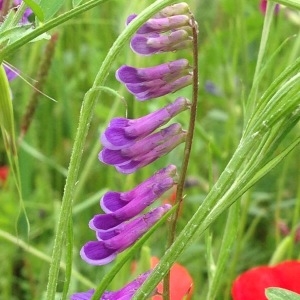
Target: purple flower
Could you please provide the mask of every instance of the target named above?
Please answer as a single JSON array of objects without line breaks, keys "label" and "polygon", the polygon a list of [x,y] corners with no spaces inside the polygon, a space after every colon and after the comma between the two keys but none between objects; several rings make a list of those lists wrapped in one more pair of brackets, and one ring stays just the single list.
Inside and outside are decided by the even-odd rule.
[{"label": "purple flower", "polygon": [[[267,6],[267,0],[261,0],[260,3],[260,9],[263,14],[267,13],[266,12]],[[275,5],[274,13],[277,14],[278,14],[280,9],[280,5],[278,4]]]},{"label": "purple flower", "polygon": [[176,91],[192,83],[192,73],[187,60],[183,59],[176,60],[156,66],[147,68],[136,68],[125,65],[118,69],[116,73],[116,78],[125,85],[129,92],[133,94],[137,99],[142,101],[162,96]]},{"label": "purple flower", "polygon": [[172,118],[180,112],[185,110],[190,107],[190,102],[186,98],[180,97],[175,100],[175,102],[168,105],[163,108],[158,110],[143,117],[137,119],[115,118],[111,120],[108,127],[105,131],[101,136],[101,141],[104,147],[113,150],[118,150],[130,146],[138,140],[145,137],[151,133],[159,127],[167,123]]},{"label": "purple flower", "polygon": [[188,4],[184,2],[183,2],[168,6],[163,9],[155,15],[155,18],[162,18],[169,17],[177,15],[184,15],[182,14],[190,15],[190,10]]},{"label": "purple flower", "polygon": [[[147,278],[149,275],[151,271],[149,271],[142,274],[135,279],[119,290],[115,291],[108,291],[104,292],[104,293],[99,300],[131,300],[136,291],[137,291]],[[94,291],[93,289],[86,292],[78,293],[73,294],[70,299],[71,300],[90,300],[94,294],[95,290]]]},{"label": "purple flower", "polygon": [[5,68],[6,75],[9,81],[13,80],[14,79],[18,76],[18,71],[14,68],[11,66],[7,66],[4,64],[3,64],[4,66],[4,70]]},{"label": "purple flower", "polygon": [[131,190],[123,193],[110,191],[105,194],[100,201],[100,205],[106,214],[100,214],[95,216],[89,223],[90,228],[94,230],[107,230],[119,225],[119,224],[136,216],[156,200],[164,193],[177,183],[178,177],[175,165],[169,165],[169,166],[158,171],[152,176]]},{"label": "purple flower", "polygon": [[172,206],[167,204],[153,210],[146,214],[138,217],[128,222],[122,223],[116,227],[105,232],[97,232],[97,237],[103,239],[98,241],[91,241],[85,244],[82,248],[80,252],[82,259],[91,264],[96,265],[103,265],[108,263],[115,259],[118,253],[122,252],[133,244],[159,220]]},{"label": "purple flower", "polygon": [[191,70],[188,60],[184,59],[180,59],[173,61],[152,67],[144,68],[137,68],[125,65],[119,68],[116,72],[116,76],[117,80],[124,84],[137,84],[143,82],[151,81],[156,79],[160,79],[166,81],[167,81],[169,77],[175,77],[179,75],[183,75],[190,74]]},{"label": "purple flower", "polygon": [[172,31],[168,34],[163,34],[153,33],[149,35],[136,34],[131,40],[131,49],[138,54],[143,55],[150,55],[163,52],[174,51],[192,47],[192,38],[191,33],[184,29],[180,29]]},{"label": "purple flower", "polygon": [[92,297],[95,291],[96,290],[92,289],[90,290],[89,290],[85,292],[75,293],[72,295],[71,294],[70,300],[90,300]]},{"label": "purple flower", "polygon": [[186,131],[183,130],[180,124],[175,123],[170,126],[137,141],[129,147],[117,150],[112,150],[105,147],[99,154],[99,160],[106,164],[114,165],[119,172],[126,174],[134,172],[138,169],[145,166],[173,150],[176,146],[185,141],[186,135]]},{"label": "purple flower", "polygon": [[[24,24],[29,23],[29,19],[28,19],[30,15],[32,15],[33,12],[32,11],[30,8],[26,8],[25,12],[24,13],[20,22],[22,24]],[[18,8],[19,4],[20,6],[22,2],[22,0],[14,0],[12,3],[12,4],[11,8],[14,9]],[[0,0],[0,10],[2,10],[3,6],[3,0]]]},{"label": "purple flower", "polygon": [[[161,33],[182,27],[185,27],[190,25],[190,17],[186,15],[174,15],[176,16],[172,16],[163,18],[154,18],[150,19],[145,23],[137,30],[137,34],[138,34]],[[126,21],[127,26],[137,15],[136,14],[131,14],[127,19],[127,23]]]}]

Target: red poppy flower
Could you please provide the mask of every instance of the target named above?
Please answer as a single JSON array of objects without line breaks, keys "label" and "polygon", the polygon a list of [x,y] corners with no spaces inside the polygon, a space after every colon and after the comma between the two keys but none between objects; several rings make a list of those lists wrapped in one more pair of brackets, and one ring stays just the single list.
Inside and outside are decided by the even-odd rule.
[{"label": "red poppy flower", "polygon": [[[193,292],[193,280],[187,269],[183,266],[176,262],[170,269],[170,300],[181,300],[185,299],[190,300]],[[151,267],[154,268],[158,264],[159,260],[157,257],[151,257]],[[163,285],[164,284],[160,283],[157,288],[158,293],[161,294],[163,293]],[[152,300],[161,300],[163,296],[157,295],[152,297]]]},{"label": "red poppy flower", "polygon": [[0,166],[0,183],[3,182],[3,184],[6,180],[8,176],[9,170],[10,169],[6,166]]},{"label": "red poppy flower", "polygon": [[242,274],[234,281],[232,289],[232,294],[233,300],[266,300],[265,289],[269,287],[276,287],[283,288],[300,294],[300,261],[287,261],[271,267],[269,266],[261,266],[253,268],[249,270]]}]

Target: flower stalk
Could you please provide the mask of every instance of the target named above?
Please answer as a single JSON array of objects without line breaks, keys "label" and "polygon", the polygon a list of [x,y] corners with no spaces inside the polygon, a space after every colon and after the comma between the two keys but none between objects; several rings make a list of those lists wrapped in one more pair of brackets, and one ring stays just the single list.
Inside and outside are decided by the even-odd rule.
[{"label": "flower stalk", "polygon": [[[81,108],[78,125],[68,171],[61,208],[53,249],[52,259],[52,263],[50,267],[46,296],[47,300],[55,300],[56,288],[58,280],[59,268],[66,235],[66,231],[68,220],[71,216],[73,198],[79,171],[80,164],[90,123],[95,105],[100,96],[97,87],[103,86],[111,65],[114,63],[116,57],[124,45],[134,34],[137,29],[147,20],[153,15],[174,1],[171,0],[158,0],[147,8],[127,26],[121,35],[117,39],[112,46],[102,64],[91,89],[85,94]],[[82,12],[87,10],[92,7],[106,0],[93,0],[72,10],[74,15],[70,13],[59,17],[48,21],[46,31],[39,28],[32,34],[28,35],[7,47],[1,52],[0,59],[3,59],[8,52],[10,53],[29,41],[50,29],[65,21]]]},{"label": "flower stalk", "polygon": [[[198,26],[193,16],[191,16],[192,23],[193,43],[193,91],[191,109],[189,122],[189,126],[185,143],[184,154],[179,180],[177,187],[176,194],[176,202],[178,205],[176,210],[170,221],[170,236],[169,234],[167,249],[173,244],[175,238],[176,232],[176,226],[179,214],[180,207],[180,203],[183,199],[183,192],[185,180],[189,162],[190,155],[192,147],[195,125],[197,115],[198,97],[199,82],[198,67]],[[170,273],[168,273],[164,281],[164,299],[169,299],[170,291],[169,285],[170,281]]]}]

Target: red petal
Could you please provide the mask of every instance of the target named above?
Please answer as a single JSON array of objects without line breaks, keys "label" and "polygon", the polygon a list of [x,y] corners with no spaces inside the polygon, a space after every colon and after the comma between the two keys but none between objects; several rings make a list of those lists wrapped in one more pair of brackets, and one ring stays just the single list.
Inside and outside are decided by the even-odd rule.
[{"label": "red petal", "polygon": [[281,263],[274,267],[274,269],[278,270],[281,274],[282,286],[280,287],[293,291],[297,293],[300,293],[300,261],[288,261]]},{"label": "red petal", "polygon": [[266,300],[265,291],[266,287],[279,287],[287,289],[295,292],[300,294],[300,262],[296,261],[287,261],[273,267],[263,266],[257,267],[249,270],[242,274],[234,281],[232,289],[232,294],[233,300]]},{"label": "red petal", "polygon": [[0,166],[0,181],[5,182],[8,176],[9,170],[10,169],[6,166],[2,166],[1,168]]},{"label": "red petal", "polygon": [[[177,263],[175,263],[172,267],[171,269],[170,286],[171,293],[170,298],[172,300],[180,300],[184,299],[185,296],[187,300],[191,299],[191,296],[193,292],[193,280],[186,268],[181,265]],[[151,267],[154,268],[160,260],[156,257],[152,257],[151,260]],[[162,293],[163,289],[162,283],[160,283],[157,289],[159,293]],[[157,296],[152,297],[152,300],[161,300],[162,296],[157,295]]]}]

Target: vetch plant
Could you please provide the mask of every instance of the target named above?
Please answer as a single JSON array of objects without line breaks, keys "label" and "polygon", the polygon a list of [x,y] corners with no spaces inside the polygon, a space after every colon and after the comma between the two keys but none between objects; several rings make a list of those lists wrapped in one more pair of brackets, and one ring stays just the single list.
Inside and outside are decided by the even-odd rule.
[{"label": "vetch plant", "polygon": [[[139,214],[175,184],[177,180],[177,174],[175,165],[170,165],[156,173],[133,190],[124,193],[108,192],[101,200],[101,205],[106,214],[96,215],[89,223],[90,228],[96,231],[97,241],[90,241],[83,246],[80,253],[82,258],[90,264],[99,265],[107,264],[116,258],[116,255],[132,245],[159,220],[172,206],[168,204],[162,205],[141,216]],[[180,124],[176,123],[153,133],[179,113],[185,110],[191,106],[190,101],[180,96],[172,103],[146,116],[133,120],[121,118],[116,118],[111,121],[101,137],[104,147],[99,154],[99,160],[104,163],[115,166],[117,171],[126,174],[134,172],[168,153],[187,138],[188,133],[182,129]],[[127,87],[128,91],[138,99],[143,101],[162,96],[175,91],[193,83],[193,74],[187,60],[182,59],[166,63],[153,67],[140,69],[124,65],[116,71],[116,78]],[[174,50],[185,48],[190,45],[185,43],[186,38],[192,42],[192,37],[186,37],[182,36],[174,39],[173,33],[179,32],[178,27],[185,26],[192,33],[192,26],[196,27],[188,7],[184,2],[163,9],[145,24],[141,28],[131,41],[131,47],[136,53],[149,55]],[[157,51],[152,51],[155,43],[149,36],[157,38],[157,44],[164,45]],[[127,23],[129,24],[136,16],[130,16]],[[172,17],[179,15],[178,21]],[[182,12],[184,21],[179,17]],[[105,292],[101,298],[105,300]],[[195,82],[197,90],[197,76]],[[193,100],[197,102],[196,95]],[[184,182],[184,176],[180,180]],[[156,26],[150,25],[155,22]]]},{"label": "vetch plant", "polygon": [[[11,187],[10,181],[0,190],[1,200],[19,197],[22,213],[15,227],[30,231],[26,223],[26,209],[34,209],[39,221],[34,224],[36,229],[27,236],[28,244],[0,229],[0,236],[10,243],[21,246],[24,251],[50,264],[48,284],[38,290],[22,278],[19,285],[28,288],[26,296],[33,298],[86,300],[113,299],[147,299],[154,296],[173,300],[172,269],[193,242],[196,247],[196,262],[183,258],[199,281],[195,281],[194,297],[209,300],[217,299],[224,290],[224,295],[236,276],[238,262],[245,261],[239,255],[254,236],[252,223],[248,231],[248,212],[255,194],[245,194],[255,183],[276,166],[300,143],[300,137],[293,129],[298,126],[300,115],[300,99],[299,86],[300,78],[299,39],[286,41],[279,46],[269,41],[276,3],[300,10],[299,0],[268,1],[265,13],[262,35],[256,62],[256,46],[259,42],[248,44],[245,26],[248,5],[240,1],[233,16],[231,1],[223,1],[210,13],[217,21],[209,34],[201,27],[204,37],[200,48],[205,54],[198,67],[198,25],[187,4],[164,0],[157,0],[139,13],[128,15],[125,28],[113,43],[106,56],[97,57],[102,62],[93,84],[84,95],[77,126],[70,126],[68,120],[74,119],[69,114],[72,109],[77,110],[75,101],[65,106],[62,126],[57,126],[63,132],[77,128],[75,135],[49,137],[47,126],[42,126],[43,131],[34,132],[18,145],[16,141],[15,116],[24,104],[11,99],[10,82],[13,76],[5,66],[0,69],[0,124],[4,143],[2,147],[6,152],[9,166],[10,173],[15,180],[16,193],[6,194]],[[58,13],[63,1],[4,1],[0,2],[2,12],[0,31],[0,59],[2,63],[18,50],[30,42],[50,37],[46,33],[69,20],[109,0],[74,1],[63,5],[64,13]],[[99,176],[105,177],[107,185],[112,183],[111,173],[127,179],[124,185],[116,185],[110,190],[95,181],[87,183],[99,192],[77,205],[75,201],[86,181],[88,167],[81,168],[81,159],[89,145],[86,140],[94,111],[102,122],[109,125],[105,128],[100,125],[102,149],[94,148],[87,156],[100,159],[102,172]],[[87,50],[92,52],[95,38],[89,39],[89,33],[85,31],[84,36],[92,44],[85,48],[84,42],[77,48],[58,54],[65,67],[55,69],[51,87],[54,91],[62,81],[60,77],[68,63],[68,77],[71,73],[76,79],[60,86],[67,93],[71,89],[74,97],[79,94],[78,87],[84,73],[81,67],[75,72],[69,65],[76,65]],[[129,278],[130,270],[126,269],[126,262],[138,253],[142,246],[153,233],[157,236],[163,232],[163,223],[168,233],[164,252],[157,265],[145,265],[135,273],[136,278]],[[31,156],[67,176],[61,202],[55,203],[60,188],[51,186],[56,180],[50,176],[43,181],[34,169],[26,170],[31,163],[22,157],[29,148]],[[114,96],[127,93],[125,98],[135,98],[134,110],[130,110],[129,116],[116,116],[113,104],[98,111],[96,105],[105,91]],[[197,193],[184,195],[188,166],[196,172],[204,167]],[[12,276],[27,276],[36,279],[28,270],[30,260],[21,255],[20,264],[5,247],[10,256]],[[89,222],[80,232],[71,219],[100,199],[101,211],[90,212]],[[36,249],[31,245],[36,239],[49,242],[48,231],[56,224],[52,257],[47,256],[47,247]],[[205,88],[198,89],[198,83],[208,82],[206,76],[210,73],[217,77],[210,80],[217,86],[221,85],[220,79],[224,74],[224,86],[220,88],[221,93],[205,94]],[[48,219],[49,206],[35,206],[34,199],[46,197],[51,189],[55,207],[60,204],[60,214],[52,209],[52,219]],[[49,147],[46,155],[25,146],[27,139],[44,143],[44,134],[48,144],[65,145],[55,149]],[[69,142],[75,136],[68,170],[56,164],[56,153],[67,153]],[[299,201],[298,194],[290,205],[294,208],[291,237],[297,228]],[[207,132],[199,116],[204,117],[206,124],[215,126],[214,118],[221,122],[229,120],[225,126],[218,124],[215,136]],[[233,18],[229,23],[235,25],[228,32],[217,26],[224,23],[220,12]],[[86,277],[79,273],[78,265],[72,269],[73,263],[81,258],[93,267],[84,265]],[[197,115],[198,95],[216,102],[203,105],[203,110]],[[9,200],[1,203],[0,228],[7,212],[16,211],[15,207],[5,210]],[[109,73],[115,72],[113,85],[121,88],[122,94],[108,87]],[[178,159],[168,154],[179,145],[184,148],[182,157]],[[36,60],[39,48],[32,47],[28,59],[28,65]],[[176,198],[174,206],[160,201],[172,192]],[[274,205],[276,213],[286,206],[277,204],[287,193],[281,192]],[[131,50],[128,61],[119,61],[122,49]],[[67,28],[92,22],[89,15],[85,20],[77,20]],[[281,60],[288,51],[286,45],[293,42],[293,47],[289,59]],[[73,252],[73,244],[78,243],[77,234],[86,240]],[[236,48],[226,50],[227,40],[233,40]],[[293,249],[291,245],[285,253],[287,260],[293,256]],[[221,143],[223,128],[228,137],[224,147]],[[270,251],[262,256],[251,255],[252,259],[263,260]],[[20,146],[22,150],[21,162],[22,172],[18,169]],[[217,235],[208,228],[213,224],[218,228]],[[237,126],[232,133],[227,125],[231,122]],[[180,204],[183,200],[186,209],[179,214]],[[123,275],[123,288],[115,285]],[[212,45],[222,49],[218,52],[210,52]],[[238,81],[242,87],[241,94],[235,90]],[[181,121],[189,114],[188,127]],[[262,208],[270,215],[272,205]],[[125,6],[132,13],[134,2]],[[190,157],[192,146],[196,141],[195,153]],[[205,241],[195,244],[205,232]],[[6,288],[4,296],[12,297],[14,290],[8,293]],[[143,56],[133,62],[130,55]],[[203,5],[191,1],[191,8]],[[192,93],[191,101],[185,97],[191,89]],[[221,105],[221,112],[209,108]],[[161,165],[150,173],[150,166]],[[231,260],[232,248],[238,253]],[[60,270],[65,270],[64,279],[60,278]],[[183,296],[191,297],[188,287]],[[225,222],[218,226],[219,215]],[[108,22],[112,31],[115,35],[117,30]],[[216,68],[215,59],[223,62]],[[72,60],[72,51],[76,51],[76,59]],[[50,133],[56,125],[52,119]],[[197,76],[202,69],[203,80]],[[221,161],[215,162],[215,152]],[[23,186],[27,199],[23,200]],[[42,297],[39,290],[47,290]],[[119,8],[120,3],[109,6]],[[204,147],[208,155],[202,156]],[[278,30],[278,40],[283,37]],[[35,193],[28,188],[28,181]],[[206,247],[206,255],[200,251]],[[4,281],[0,280],[0,292]],[[248,36],[257,36],[251,31]],[[86,237],[88,231],[94,235]],[[77,279],[83,286],[77,286]],[[93,283],[86,278],[92,277]]]}]

